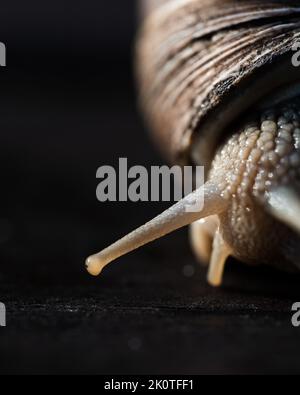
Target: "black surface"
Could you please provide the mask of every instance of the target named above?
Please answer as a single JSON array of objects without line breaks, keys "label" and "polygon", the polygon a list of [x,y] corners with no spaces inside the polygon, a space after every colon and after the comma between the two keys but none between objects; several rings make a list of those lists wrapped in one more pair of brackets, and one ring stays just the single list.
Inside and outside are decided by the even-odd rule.
[{"label": "black surface", "polygon": [[156,249],[140,252],[108,270],[101,279],[93,280],[85,279],[79,283],[67,282],[63,285],[51,284],[44,285],[28,283],[27,287],[2,286],[1,297],[8,305],[8,327],[1,330],[1,372],[9,373],[128,374],[299,374],[298,352],[300,343],[298,329],[292,328],[290,306],[297,299],[299,278],[281,275],[272,271],[232,268],[227,274],[224,289],[214,290],[207,286],[203,279],[205,274],[203,270],[197,269],[196,274],[191,280],[182,275],[183,264],[194,264],[187,249],[180,250],[180,239],[174,238],[162,244],[160,250]]},{"label": "black surface", "polygon": [[[188,245],[187,231],[183,230],[124,258],[107,269],[101,278],[94,279],[85,274],[84,257],[107,245],[164,209],[166,204],[99,204],[95,197],[97,167],[106,164],[116,166],[120,157],[128,157],[130,165],[157,165],[163,163],[154,150],[138,113],[132,71],[132,54],[135,17],[132,3],[116,0],[108,2],[43,2],[43,7],[36,2],[7,3],[0,14],[0,39],[8,45],[8,68],[0,70],[0,151],[1,182],[0,209],[0,301],[7,304],[7,328],[0,328],[0,373],[9,373],[192,374],[217,373],[299,373],[300,330],[291,326],[291,305],[299,299],[300,276],[288,275],[266,269],[251,269],[231,263],[226,273],[224,288],[216,290],[211,288],[205,282],[205,270],[196,265]],[[195,265],[195,275],[189,279],[182,274],[185,265]],[[14,18],[15,7],[21,7],[19,18]]]}]

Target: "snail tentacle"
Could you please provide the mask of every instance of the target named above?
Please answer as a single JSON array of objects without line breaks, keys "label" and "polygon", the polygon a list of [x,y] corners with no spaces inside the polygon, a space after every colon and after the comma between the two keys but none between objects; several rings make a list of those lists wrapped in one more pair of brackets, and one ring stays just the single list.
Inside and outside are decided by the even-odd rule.
[{"label": "snail tentacle", "polygon": [[[220,191],[213,182],[208,182],[190,195],[186,197],[169,209],[154,219],[120,240],[101,252],[88,258],[86,262],[87,269],[90,274],[96,276],[100,274],[104,268],[111,262],[124,255],[137,249],[178,229],[188,225],[200,219],[213,215],[218,215],[226,210],[228,203],[221,195]],[[204,197],[204,207],[200,210],[191,210],[195,203],[202,201]]]},{"label": "snail tentacle", "polygon": [[212,246],[214,237],[218,229],[220,222],[218,216],[214,215],[215,216],[208,217],[195,222],[190,226],[190,243],[192,247],[195,257],[200,265],[208,266],[211,258],[212,252]]},{"label": "snail tentacle", "polygon": [[223,238],[219,228],[215,235],[213,245],[213,249],[211,257],[208,275],[208,280],[209,284],[215,287],[219,287],[222,283],[223,277],[226,261],[233,252],[230,246],[226,242]]}]

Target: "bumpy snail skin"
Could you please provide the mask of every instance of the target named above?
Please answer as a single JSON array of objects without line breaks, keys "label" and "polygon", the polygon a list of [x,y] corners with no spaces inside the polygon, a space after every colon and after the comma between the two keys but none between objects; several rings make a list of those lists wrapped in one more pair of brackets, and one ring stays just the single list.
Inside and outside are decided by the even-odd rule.
[{"label": "bumpy snail skin", "polygon": [[298,233],[300,229],[300,118],[300,106],[297,101],[292,104],[281,105],[279,108],[268,111],[258,120],[248,125],[239,132],[233,135],[218,152],[213,163],[209,178],[215,181],[222,192],[222,196],[231,202],[226,211],[219,216],[220,224],[219,230],[232,255],[244,262],[256,264],[265,263],[287,269],[295,265],[300,268],[300,239]]},{"label": "bumpy snail skin", "polygon": [[[288,269],[294,266],[300,267],[300,236],[294,229],[300,232],[300,206],[297,197],[300,192],[300,104],[296,101],[265,112],[258,120],[252,122],[230,137],[217,154],[213,162],[208,181],[201,190],[195,191],[193,195],[189,196],[158,217],[105,250],[87,260],[88,271],[93,275],[98,275],[106,265],[115,259],[179,228],[195,222],[199,225],[193,232],[193,245],[198,256],[205,257],[211,251],[210,265],[208,279],[213,286],[221,285],[225,262],[230,254],[243,262],[253,264],[263,263]],[[204,192],[205,199],[204,209],[200,212],[192,213],[186,211],[187,203],[196,199]],[[199,220],[208,217],[208,223],[202,220],[202,226]]]}]

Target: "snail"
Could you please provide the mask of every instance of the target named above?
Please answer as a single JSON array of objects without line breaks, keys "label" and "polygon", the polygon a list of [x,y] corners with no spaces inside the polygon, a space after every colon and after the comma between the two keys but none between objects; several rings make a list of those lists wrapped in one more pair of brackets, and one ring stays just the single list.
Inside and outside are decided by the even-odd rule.
[{"label": "snail", "polygon": [[[191,241],[196,258],[208,264],[208,281],[213,286],[221,286],[227,258],[231,256],[243,263],[251,265],[265,264],[289,271],[300,270],[300,70],[292,65],[293,48],[300,39],[300,5],[298,1],[282,0],[168,0],[147,2],[147,13],[137,42],[138,72],[142,106],[154,135],[170,162],[185,165],[204,165],[206,172],[206,181],[203,186],[156,218],[103,251],[87,259],[86,266],[91,275],[98,275],[107,264],[127,253],[186,225],[191,225]],[[196,212],[186,211],[186,205],[203,195],[205,199],[203,210]]]}]

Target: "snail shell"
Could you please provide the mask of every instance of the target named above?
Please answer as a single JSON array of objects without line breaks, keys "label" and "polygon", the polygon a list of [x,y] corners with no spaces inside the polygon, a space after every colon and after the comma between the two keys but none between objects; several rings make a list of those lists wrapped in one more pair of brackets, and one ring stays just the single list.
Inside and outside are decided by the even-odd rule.
[{"label": "snail shell", "polygon": [[294,82],[300,82],[300,73],[291,63],[291,50],[300,38],[300,2],[282,0],[274,1],[184,0],[186,1],[166,1],[163,6],[157,7],[146,20],[138,44],[140,85],[144,111],[160,145],[173,163],[194,163],[208,166],[231,124],[239,119],[241,115],[269,96],[282,98],[284,94],[281,89],[297,91]]},{"label": "snail shell", "polygon": [[[231,255],[248,264],[269,264],[287,270],[300,269],[300,71],[292,65],[293,46],[300,40],[300,7],[296,1],[282,0],[264,1],[238,0],[168,0],[169,1],[147,1],[146,16],[137,45],[139,78],[141,90],[141,101],[146,116],[159,144],[172,163],[204,165],[207,171],[207,181],[205,185],[164,213],[103,251],[87,259],[87,268],[91,274],[98,275],[106,265],[115,259],[141,246],[188,224],[193,224],[191,237],[194,250],[199,260],[210,262],[208,279],[213,286],[221,285],[226,259]],[[205,200],[204,208],[196,213],[185,210],[191,201],[196,201],[203,196]]]}]

